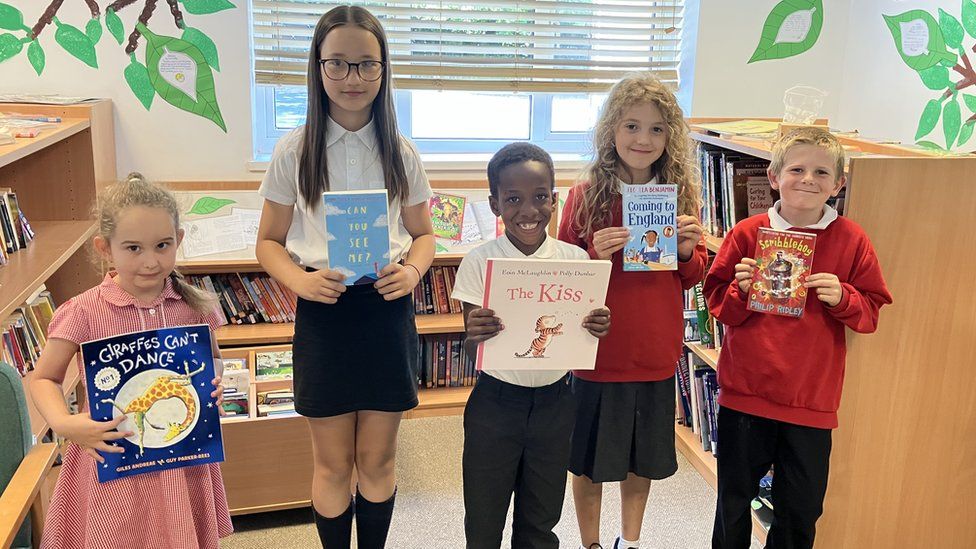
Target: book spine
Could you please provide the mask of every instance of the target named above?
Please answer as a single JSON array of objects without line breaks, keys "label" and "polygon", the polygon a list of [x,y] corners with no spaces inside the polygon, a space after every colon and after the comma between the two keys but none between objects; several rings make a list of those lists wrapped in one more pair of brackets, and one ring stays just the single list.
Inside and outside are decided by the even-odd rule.
[{"label": "book spine", "polygon": [[253,279],[256,287],[258,287],[262,298],[271,313],[274,322],[282,323],[286,321],[286,315],[275,298],[274,293],[271,288],[267,283],[267,278],[262,275],[255,275]]},{"label": "book spine", "polygon": [[219,275],[208,275],[210,278],[214,286],[222,297],[222,301],[226,304],[230,313],[229,320],[233,321],[236,324],[242,324],[242,320],[243,316],[240,314],[236,303],[232,296],[232,292],[227,288],[224,282]]},{"label": "book spine", "polygon": [[276,291],[272,284],[272,279],[266,275],[261,277],[262,286],[267,290],[267,294],[272,304],[276,309],[281,322],[287,322],[291,319],[286,305],[278,291]]},{"label": "book spine", "polygon": [[244,318],[249,324],[253,324],[257,323],[256,311],[257,307],[250,300],[245,290],[235,274],[224,275],[224,280],[232,292],[232,296],[236,299],[240,310],[244,312]]},{"label": "book spine", "polygon": [[255,274],[249,275],[239,275],[246,285],[250,286],[256,298],[256,303],[260,306],[264,316],[265,322],[282,322],[277,313],[271,305],[270,298],[266,294],[266,290],[259,282],[260,276]]},{"label": "book spine", "polygon": [[297,309],[297,296],[288,288],[270,276],[266,276],[261,279],[272,291],[278,298],[284,307],[286,315],[286,321],[294,322]]},{"label": "book spine", "polygon": [[433,269],[429,269],[425,276],[423,281],[424,291],[424,302],[425,314],[434,314],[433,299]]},{"label": "book spine", "polygon": [[249,277],[240,273],[236,273],[238,278],[251,300],[258,308],[257,312],[262,322],[272,322],[273,319],[269,311],[263,302],[259,291],[252,283]]}]

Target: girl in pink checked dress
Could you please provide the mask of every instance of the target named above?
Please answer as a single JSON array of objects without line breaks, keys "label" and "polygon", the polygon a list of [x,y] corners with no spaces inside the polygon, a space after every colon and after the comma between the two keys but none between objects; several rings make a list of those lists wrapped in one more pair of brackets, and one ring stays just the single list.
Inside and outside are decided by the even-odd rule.
[{"label": "girl in pink checked dress", "polygon": [[[172,194],[144,180],[139,174],[131,174],[127,180],[112,187],[100,197],[97,211],[98,235],[93,239],[96,250],[114,268],[97,287],[88,290],[59,306],[49,327],[48,342],[37,364],[31,392],[35,405],[53,430],[69,440],[42,536],[41,547],[64,549],[82,548],[113,549],[155,548],[164,549],[217,548],[219,539],[233,532],[219,464],[199,465],[135,475],[100,484],[96,479],[96,467],[104,460],[99,453],[124,451],[110,443],[132,434],[115,430],[126,416],[107,422],[95,422],[86,411],[71,415],[64,402],[61,384],[81,343],[141,330],[205,323],[213,329],[225,323],[211,296],[186,283],[175,268],[176,252],[184,234],[179,225],[179,209]],[[216,377],[214,396],[221,397],[219,351],[214,347]]]}]

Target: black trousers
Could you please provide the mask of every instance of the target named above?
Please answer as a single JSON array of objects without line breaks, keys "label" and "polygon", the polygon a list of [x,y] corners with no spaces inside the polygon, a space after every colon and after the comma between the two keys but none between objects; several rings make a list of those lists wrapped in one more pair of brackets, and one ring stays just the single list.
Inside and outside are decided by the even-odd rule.
[{"label": "black trousers", "polygon": [[758,495],[760,479],[774,466],[772,497],[774,516],[767,538],[766,549],[807,549],[813,547],[816,523],[822,512],[827,483],[832,430],[801,426],[751,415],[722,407],[718,416],[718,495],[712,541],[712,549],[748,549],[751,542],[751,517],[750,502]]},{"label": "black trousers", "polygon": [[566,486],[571,434],[575,417],[575,401],[572,397],[567,376],[548,386],[533,388],[518,386],[501,381],[487,374],[482,374],[470,396],[464,413],[463,486],[465,513],[465,533],[468,549],[499,549],[509,504],[514,493],[512,548],[559,548],[558,538],[552,530],[560,518]]}]

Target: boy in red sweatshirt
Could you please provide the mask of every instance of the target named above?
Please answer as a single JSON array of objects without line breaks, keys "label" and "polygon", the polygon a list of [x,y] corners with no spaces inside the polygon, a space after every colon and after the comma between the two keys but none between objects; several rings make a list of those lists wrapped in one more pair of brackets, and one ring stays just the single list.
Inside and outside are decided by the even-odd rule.
[{"label": "boy in red sweatshirt", "polygon": [[[704,282],[704,293],[712,314],[727,327],[718,365],[719,396],[718,435],[718,496],[712,542],[713,549],[749,548],[751,537],[750,501],[758,494],[759,481],[772,465],[775,471],[773,486],[774,518],[767,537],[767,547],[799,549],[813,547],[816,521],[821,516],[827,483],[832,429],[838,427],[837,410],[840,402],[845,366],[845,326],[863,334],[875,331],[880,307],[892,302],[869,238],[856,223],[840,216],[825,203],[845,185],[843,146],[827,131],[805,127],[785,135],[775,146],[767,177],[782,197],[768,212],[743,220],[727,235]],[[800,319],[754,312],[746,307],[755,265],[754,255],[760,226],[811,233],[817,237],[811,274],[804,285],[810,292]]]}]

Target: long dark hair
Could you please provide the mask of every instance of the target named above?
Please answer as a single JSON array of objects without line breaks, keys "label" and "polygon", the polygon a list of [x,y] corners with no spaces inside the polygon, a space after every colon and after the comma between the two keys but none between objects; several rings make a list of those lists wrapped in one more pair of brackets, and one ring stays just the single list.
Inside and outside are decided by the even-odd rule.
[{"label": "long dark hair", "polygon": [[395,199],[405,200],[407,193],[407,182],[394,107],[388,45],[385,33],[378,19],[362,7],[345,5],[331,9],[320,18],[315,29],[310,49],[307,73],[308,103],[306,122],[299,166],[299,189],[306,203],[313,209],[318,205],[320,193],[330,190],[326,160],[326,130],[329,111],[329,101],[324,89],[320,64],[320,50],[327,34],[334,28],[344,25],[355,25],[372,33],[379,42],[384,69],[378,94],[372,104],[372,118],[377,137],[385,184],[391,201]]}]

